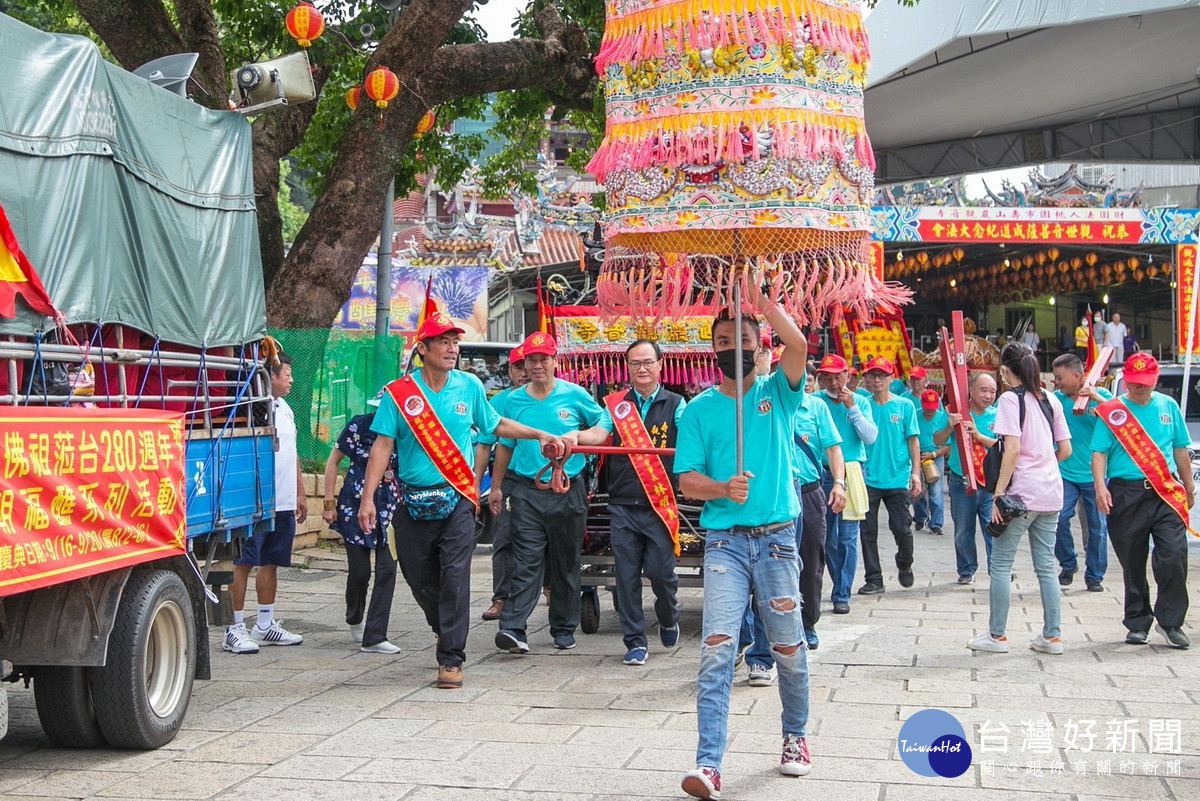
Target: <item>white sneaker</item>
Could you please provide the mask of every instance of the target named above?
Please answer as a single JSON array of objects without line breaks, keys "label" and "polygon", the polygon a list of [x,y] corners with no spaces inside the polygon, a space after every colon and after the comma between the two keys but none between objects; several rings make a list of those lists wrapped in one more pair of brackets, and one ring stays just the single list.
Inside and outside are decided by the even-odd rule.
[{"label": "white sneaker", "polygon": [[1008,642],[1006,637],[995,638],[988,631],[979,635],[969,642],[967,647],[973,650],[979,651],[999,653],[1007,653],[1009,650]]},{"label": "white sneaker", "polygon": [[749,666],[749,675],[748,682],[749,686],[755,686],[762,687],[771,686],[775,680],[775,669],[751,663]]},{"label": "white sneaker", "polygon": [[1047,638],[1039,634],[1030,644],[1031,649],[1038,652],[1055,655],[1059,655],[1064,653],[1064,647],[1060,637]]},{"label": "white sneaker", "polygon": [[370,646],[364,646],[359,650],[364,653],[389,654],[395,654],[400,653],[402,649],[386,640]]},{"label": "white sneaker", "polygon": [[358,624],[349,624],[349,630],[351,638],[354,642],[361,644],[362,642],[365,630],[365,625],[363,622]]},{"label": "white sneaker", "polygon": [[288,631],[281,626],[279,620],[272,620],[270,627],[265,630],[255,625],[249,634],[253,641],[261,645],[278,645],[285,646],[298,645],[303,642],[303,637]]},{"label": "white sneaker", "polygon": [[222,646],[223,650],[238,654],[249,654],[258,653],[260,648],[251,638],[250,634],[244,624],[235,624],[227,627],[226,634]]}]

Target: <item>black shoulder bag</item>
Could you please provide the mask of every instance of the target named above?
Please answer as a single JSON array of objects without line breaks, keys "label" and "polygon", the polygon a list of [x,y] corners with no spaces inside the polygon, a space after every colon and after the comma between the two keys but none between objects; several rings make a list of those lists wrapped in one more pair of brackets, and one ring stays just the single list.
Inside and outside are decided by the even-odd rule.
[{"label": "black shoulder bag", "polygon": [[[998,480],[1004,453],[1004,436],[998,436],[996,442],[987,451],[983,461],[984,487],[989,493],[994,493]],[[1025,417],[1025,402],[1026,388],[1022,386],[1012,390],[1018,395],[1019,403],[1019,429],[1023,429]],[[1039,405],[1050,427],[1053,436],[1053,410],[1048,401],[1044,398],[1039,399]]]}]

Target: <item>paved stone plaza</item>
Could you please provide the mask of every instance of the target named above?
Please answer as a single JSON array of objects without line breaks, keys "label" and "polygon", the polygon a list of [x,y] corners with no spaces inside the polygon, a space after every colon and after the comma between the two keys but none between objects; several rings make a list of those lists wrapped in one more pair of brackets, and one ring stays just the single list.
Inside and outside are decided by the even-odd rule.
[{"label": "paved stone plaza", "polygon": [[[31,690],[11,689],[12,732],[0,746],[0,791],[7,800],[28,797],[174,799],[430,799],[680,798],[679,775],[691,767],[696,740],[695,687],[701,614],[700,590],[682,590],[683,638],[675,650],[654,649],[646,667],[626,667],[616,616],[605,593],[599,634],[581,635],[575,651],[552,651],[542,604],[531,619],[529,657],[496,653],[491,643],[495,625],[477,619],[489,602],[490,561],[483,549],[475,559],[472,631],[464,690],[435,690],[434,641],[405,586],[398,587],[391,639],[405,650],[397,657],[360,654],[341,623],[344,573],[316,568],[283,573],[279,608],[288,628],[305,634],[305,645],[238,657],[220,651],[218,629],[212,629],[214,681],[197,683],[184,729],[173,743],[156,753],[51,750],[38,725]],[[822,617],[820,649],[811,654],[813,774],[792,780],[775,774],[780,744],[778,691],[746,686],[743,667],[731,699],[731,745],[724,765],[725,799],[866,799],[883,801],[1010,798],[1200,798],[1200,650],[1174,651],[1154,632],[1150,648],[1122,644],[1119,567],[1113,557],[1104,593],[1087,593],[1079,577],[1063,598],[1064,656],[1040,655],[1024,647],[1041,623],[1038,597],[1027,549],[1018,557],[1010,634],[1011,654],[973,654],[964,644],[987,625],[987,582],[956,586],[951,533],[939,537],[917,533],[916,587],[903,591],[890,573],[886,595],[852,599],[851,615]],[[896,741],[902,722],[919,709],[944,708],[962,721],[975,754],[973,766],[957,779],[923,778],[902,764]],[[1069,736],[1082,748],[1089,719],[1095,739],[1091,753],[1065,749]],[[1200,582],[1193,548],[1192,597]]]}]

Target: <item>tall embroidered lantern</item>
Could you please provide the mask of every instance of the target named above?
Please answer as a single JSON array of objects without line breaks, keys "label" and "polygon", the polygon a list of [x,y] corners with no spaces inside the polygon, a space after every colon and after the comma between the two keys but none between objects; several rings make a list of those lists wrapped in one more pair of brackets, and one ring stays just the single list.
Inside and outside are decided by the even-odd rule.
[{"label": "tall embroidered lantern", "polygon": [[702,4],[689,0],[608,0],[606,30],[596,63],[607,93],[607,135],[588,167],[607,190],[606,255],[598,288],[598,301],[607,314],[663,317],[693,302],[732,305],[734,268],[744,262],[765,272],[771,293],[803,325],[841,317],[843,305],[861,313],[906,302],[911,294],[899,284],[885,284],[870,270],[868,254],[874,161],[863,120],[863,94],[869,49],[857,0],[720,0]]}]

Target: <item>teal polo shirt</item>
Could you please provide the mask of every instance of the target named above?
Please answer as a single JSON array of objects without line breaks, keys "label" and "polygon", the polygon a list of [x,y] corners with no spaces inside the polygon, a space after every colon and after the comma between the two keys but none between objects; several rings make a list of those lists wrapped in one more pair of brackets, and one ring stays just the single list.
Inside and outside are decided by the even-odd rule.
[{"label": "teal polo shirt", "polygon": [[812,453],[811,457],[797,444],[793,451],[793,474],[796,481],[802,484],[808,484],[820,480],[822,466],[827,448],[841,444],[842,440],[829,409],[828,405],[817,400],[810,394],[806,394],[797,410],[794,425],[794,437],[798,437],[807,445]]},{"label": "teal polo shirt", "polygon": [[870,392],[860,385],[860,386],[854,389],[853,393],[861,397],[865,398],[869,400],[873,396]]},{"label": "teal polo shirt", "polygon": [[943,429],[949,424],[949,414],[944,407],[939,406],[931,419],[926,419],[923,409],[918,408],[916,415],[918,428],[919,448],[921,452],[934,452],[937,448],[934,439],[934,434]]},{"label": "teal polo shirt", "polygon": [[[530,427],[556,435],[572,431],[590,428],[601,422],[603,411],[588,391],[579,385],[556,378],[553,388],[545,399],[539,400],[528,394],[530,384],[515,390],[509,396],[506,405],[507,417]],[[535,440],[521,440],[501,439],[500,443],[514,449],[508,470],[532,480],[549,461],[542,455],[539,442]],[[565,462],[565,471],[569,477],[575,477],[584,468],[586,457],[581,454],[575,454]]]},{"label": "teal polo shirt", "polygon": [[[972,410],[971,414],[976,426],[985,436],[995,438],[994,427],[997,410],[997,406],[991,405],[982,414],[975,414]],[[958,453],[958,447],[953,444],[953,432],[947,441],[951,446],[950,456],[948,462],[948,469],[960,476],[964,475]]]},{"label": "teal polo shirt", "polygon": [[[489,402],[498,415],[502,417],[507,417],[507,398],[515,389],[515,387],[510,387],[503,390],[492,397]],[[492,446],[499,440],[493,433],[489,434],[480,433],[477,437],[477,444]]]},{"label": "teal polo shirt", "polygon": [[[488,402],[483,384],[476,376],[459,370],[451,370],[442,389],[435,393],[425,382],[422,369],[412,374],[433,411],[468,464],[473,465],[473,446],[476,433],[491,434],[500,422],[500,416]],[[405,484],[416,487],[429,487],[448,483],[420,445],[407,421],[401,417],[397,405],[389,392],[384,392],[370,429],[380,435],[394,438],[399,478]]]},{"label": "teal polo shirt", "polygon": [[[829,410],[842,440],[842,448],[845,461],[850,462],[863,462],[867,458],[864,444],[848,418],[849,409],[823,391],[813,393],[813,396],[823,402]],[[855,403],[857,407],[868,421],[873,421],[872,404],[868,396],[864,397],[855,392]]]},{"label": "teal polo shirt", "polygon": [[906,399],[893,395],[884,405],[872,400],[872,415],[878,430],[878,436],[872,444],[866,446],[867,458],[864,464],[865,483],[872,488],[886,490],[905,489],[909,488],[913,467],[908,448],[909,437],[917,437],[919,433],[913,405]]},{"label": "teal polo shirt", "polygon": [[[1061,475],[1066,480],[1076,484],[1092,484],[1091,461],[1092,452],[1090,448],[1099,420],[1092,411],[1100,403],[1090,398],[1086,414],[1078,415],[1073,413],[1074,400],[1061,391],[1055,391],[1055,395],[1062,405],[1073,447],[1070,457],[1059,463]],[[1107,400],[1113,397],[1106,389],[1098,388],[1099,393]]]},{"label": "teal polo shirt", "polygon": [[[1146,405],[1140,405],[1130,400],[1127,394],[1119,396],[1122,403],[1146,431],[1149,437],[1165,458],[1173,475],[1176,475],[1173,449],[1190,446],[1190,438],[1180,408],[1174,400],[1159,392],[1154,392]],[[1126,480],[1139,480],[1147,477],[1116,439],[1108,425],[1098,421],[1091,445],[1091,451],[1108,454],[1107,477]]]},{"label": "teal polo shirt", "polygon": [[[706,501],[701,513],[700,524],[709,530],[727,530],[735,526],[757,526],[793,521],[801,512],[792,481],[793,419],[804,396],[804,376],[795,390],[791,387],[783,370],[777,370],[772,375],[759,377],[747,387],[743,398],[744,418],[744,467],[750,474],[748,500],[742,505],[725,498]],[[735,400],[712,387],[692,400],[679,420],[674,467],[676,474],[696,472],[722,483],[735,475]]]}]

